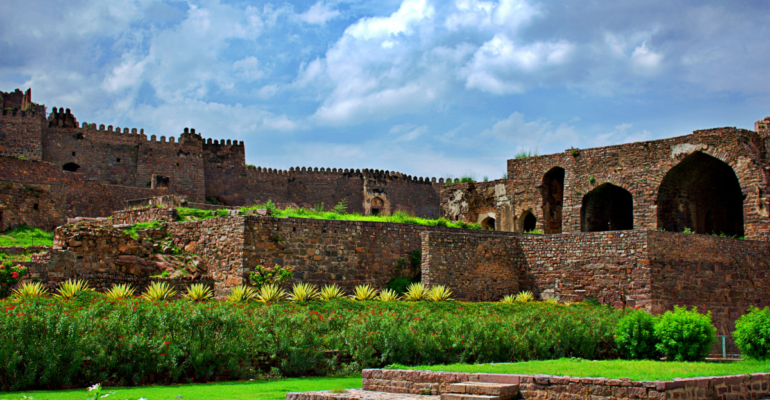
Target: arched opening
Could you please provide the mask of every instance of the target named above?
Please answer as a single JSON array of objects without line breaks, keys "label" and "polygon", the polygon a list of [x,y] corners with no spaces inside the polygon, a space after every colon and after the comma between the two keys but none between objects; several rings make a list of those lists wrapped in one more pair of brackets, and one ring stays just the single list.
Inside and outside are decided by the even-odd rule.
[{"label": "arched opening", "polygon": [[371,200],[371,212],[370,214],[374,216],[381,215],[384,204],[384,201],[378,197],[376,197]]},{"label": "arched opening", "polygon": [[558,233],[562,233],[562,216],[563,194],[565,171],[562,167],[554,167],[545,174],[543,178],[543,184],[541,188],[543,203],[542,208],[544,220],[544,233],[549,234]]},{"label": "arched opening", "polygon": [[522,221],[522,230],[523,232],[527,232],[535,230],[537,227],[537,219],[532,212],[528,212],[523,216]]},{"label": "arched opening", "polygon": [[722,234],[740,236],[744,235],[743,222],[743,196],[738,179],[734,171],[729,165],[714,157],[700,152],[695,152],[686,157],[666,174],[662,181],[658,192],[657,207],[658,228],[668,231],[679,232],[689,229],[696,233],[709,234]]},{"label": "arched opening", "polygon": [[64,164],[63,167],[62,167],[64,171],[73,172],[77,172],[80,167],[78,164],[70,162],[71,163]]},{"label": "arched opening", "polygon": [[492,216],[488,216],[482,220],[480,224],[483,230],[489,230],[493,231],[496,230],[495,223],[495,218],[491,217]]},{"label": "arched opening", "polygon": [[633,229],[633,198],[630,192],[620,187],[609,183],[605,183],[597,187],[588,193],[583,197],[580,214],[581,222],[581,232],[587,232],[626,230]]}]

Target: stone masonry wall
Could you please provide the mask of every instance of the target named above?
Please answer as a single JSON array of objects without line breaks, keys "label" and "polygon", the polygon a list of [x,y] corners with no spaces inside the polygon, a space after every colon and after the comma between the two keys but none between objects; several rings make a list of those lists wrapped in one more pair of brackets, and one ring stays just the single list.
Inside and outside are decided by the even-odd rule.
[{"label": "stone masonry wall", "polygon": [[517,240],[517,234],[484,231],[466,232],[439,232],[427,231],[422,233],[422,281],[427,286],[446,285],[453,293],[455,298],[462,301],[496,301],[509,294],[519,293],[519,270],[523,260],[522,251]]},{"label": "stone masonry wall", "polygon": [[178,217],[177,210],[172,207],[164,207],[160,208],[156,207],[148,207],[143,208],[112,212],[112,223],[116,225],[121,224],[133,224],[141,222],[163,221],[164,222],[175,222]]},{"label": "stone masonry wall", "polygon": [[435,372],[429,371],[365,369],[362,374],[364,390],[398,393],[423,394],[429,392],[433,395],[447,392],[450,384],[464,382],[483,382],[519,385],[520,397],[526,400],[538,400],[561,399],[565,400],[632,399],[668,400],[672,399],[691,400],[746,400],[766,398],[770,393],[770,373],[757,373],[730,376],[677,379],[670,381],[633,381],[627,378],[615,379],[542,375],[533,375]]},{"label": "stone masonry wall", "polygon": [[49,230],[53,230],[57,226],[66,222],[66,216],[64,211],[65,197],[61,185],[33,184],[20,183],[12,181],[0,180],[0,232],[23,225]]},{"label": "stone masonry wall", "polygon": [[[410,252],[421,249],[420,232],[433,231],[448,232],[456,229],[390,223],[261,217],[248,217],[246,224],[246,235],[244,248],[245,272],[250,272],[256,265],[271,266],[276,264],[294,267],[296,281],[308,282],[318,285],[335,283],[350,292],[355,285],[368,284],[382,290],[397,273],[395,266],[397,259],[402,257],[407,260]],[[407,276],[418,271],[401,271]]]},{"label": "stone masonry wall", "polygon": [[28,160],[42,160],[42,124],[41,113],[29,111],[7,110],[4,109],[0,111],[0,156],[23,157]]},{"label": "stone masonry wall", "polygon": [[735,322],[752,305],[759,307],[770,306],[770,253],[770,242],[741,240],[703,235],[691,235],[653,231],[648,233],[652,299],[651,312],[656,313],[672,310],[674,305],[698,307],[699,312],[711,312],[713,324],[717,327],[717,335],[727,335],[728,352],[737,352],[729,335],[735,328]]},{"label": "stone masonry wall", "polygon": [[589,149],[567,150],[562,154],[508,160],[508,180],[506,190],[513,202],[514,208],[513,213],[514,219],[520,218],[528,212],[532,212],[537,218],[538,229],[544,228],[543,201],[543,178],[551,169],[559,167],[565,169],[563,191],[563,232],[579,232],[581,228],[580,213],[584,194],[605,183],[610,183],[626,190],[633,196],[633,229],[658,229],[657,208],[658,190],[665,175],[687,156],[697,151],[714,157],[728,164],[737,176],[743,196],[743,214],[746,237],[765,236],[770,228],[767,203],[768,178],[765,172],[768,163],[763,139],[755,132],[732,128],[718,128],[694,132],[690,135],[660,140]]}]

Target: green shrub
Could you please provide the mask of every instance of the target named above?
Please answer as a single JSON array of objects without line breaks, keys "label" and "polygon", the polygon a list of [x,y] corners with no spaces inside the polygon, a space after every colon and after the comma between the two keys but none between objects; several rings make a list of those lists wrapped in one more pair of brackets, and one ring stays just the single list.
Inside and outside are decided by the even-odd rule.
[{"label": "green shrub", "polygon": [[19,282],[22,278],[27,272],[27,268],[21,265],[11,266],[0,265],[0,298],[6,298],[10,293],[10,289]]},{"label": "green shrub", "polygon": [[715,339],[715,329],[711,322],[711,313],[699,314],[696,306],[690,311],[685,307],[675,306],[673,311],[666,311],[659,319],[654,328],[657,341],[656,348],[666,356],[668,360],[683,361],[695,361],[704,359],[708,354]]},{"label": "green shrub", "polygon": [[741,354],[749,358],[760,360],[766,360],[770,359],[770,308],[766,307],[761,309],[751,306],[746,314],[740,317],[736,322],[736,330],[733,334],[736,346],[740,349]]},{"label": "green shrub", "polygon": [[391,280],[387,285],[387,289],[391,289],[400,295],[405,294],[407,287],[413,283],[412,279],[407,277],[401,276],[402,277],[397,277]]},{"label": "green shrub", "polygon": [[618,323],[615,329],[615,341],[621,354],[624,359],[649,359],[654,358],[656,352],[655,323],[655,317],[648,313],[642,310],[635,310],[623,317]]}]

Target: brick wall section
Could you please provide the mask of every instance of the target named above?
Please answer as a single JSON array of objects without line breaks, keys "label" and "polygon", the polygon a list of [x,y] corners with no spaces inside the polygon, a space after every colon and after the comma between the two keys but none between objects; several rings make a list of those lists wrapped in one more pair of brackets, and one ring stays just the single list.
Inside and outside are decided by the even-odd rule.
[{"label": "brick wall section", "polygon": [[648,231],[652,299],[651,312],[658,313],[673,309],[673,305],[697,306],[700,313],[710,311],[719,335],[728,335],[728,351],[737,352],[729,335],[735,330],[735,322],[752,305],[759,307],[770,306],[770,257],[770,242],[741,240],[703,235],[690,235]]},{"label": "brick wall section", "polygon": [[155,140],[154,134],[149,141],[142,142],[139,148],[139,158],[136,175],[137,179],[136,186],[146,186],[146,182],[150,181],[153,174],[161,175],[170,178],[170,192],[185,196],[189,201],[204,202],[206,193],[205,188],[204,166],[202,154],[202,140],[188,140],[177,143],[171,141],[166,143],[166,138],[162,136],[159,141]]},{"label": "brick wall section", "polygon": [[164,207],[160,208],[156,207],[145,208],[117,211],[112,213],[112,223],[117,225],[120,224],[133,224],[141,222],[163,221],[166,222],[175,222],[178,217],[177,210],[172,207]]},{"label": "brick wall section", "polygon": [[518,385],[522,399],[545,400],[557,398],[568,400],[625,399],[667,400],[671,399],[694,400],[714,399],[719,400],[747,400],[767,397],[770,393],[770,373],[758,373],[743,375],[678,379],[670,381],[634,381],[627,379],[590,378],[546,375],[479,374],[406,370],[391,370],[367,369],[362,372],[364,390],[400,393],[421,394],[427,391],[434,395],[446,392],[450,384],[467,381],[478,382],[505,383]]},{"label": "brick wall section", "polygon": [[519,293],[519,272],[523,259],[523,253],[515,234],[483,231],[472,232],[439,232],[427,231],[422,233],[422,282],[428,286],[445,285],[452,291],[456,299],[464,301],[496,301],[509,294]]},{"label": "brick wall section", "polygon": [[501,229],[504,219],[497,207],[508,202],[505,193],[496,193],[496,185],[505,185],[505,179],[495,180],[496,181],[463,183],[440,186],[440,216],[453,221],[459,220],[472,223],[480,223],[479,215],[487,213],[495,213],[496,230],[515,231],[513,228]]},{"label": "brick wall section", "polygon": [[0,110],[0,156],[20,157],[21,156],[28,160],[42,160],[42,126],[44,119],[44,111],[43,114],[30,111],[4,110]]},{"label": "brick wall section", "polygon": [[22,183],[12,181],[0,180],[0,232],[23,225],[49,230],[53,230],[57,226],[66,222],[66,216],[64,210],[65,196],[62,185],[36,184]]},{"label": "brick wall section", "polygon": [[524,235],[516,239],[523,253],[519,285],[522,290],[529,290],[543,298],[554,297],[563,302],[570,301],[574,302],[589,298],[594,298],[605,304],[611,304],[617,307],[648,307],[650,303],[650,268],[647,262],[647,231],[616,231],[575,234],[549,235]]},{"label": "brick wall section", "polygon": [[768,179],[764,169],[768,164],[763,138],[754,132],[735,128],[718,128],[698,131],[690,135],[660,140],[589,149],[577,149],[575,157],[569,149],[563,153],[508,161],[508,180],[506,189],[514,204],[513,218],[519,218],[530,210],[538,218],[538,228],[543,229],[542,197],[541,190],[543,176],[554,167],[565,168],[563,210],[563,232],[580,232],[580,211],[584,195],[603,183],[611,183],[630,192],[633,197],[634,229],[657,229],[657,204],[658,190],[666,173],[694,151],[699,151],[725,162],[734,170],[745,198],[743,202],[744,226],[747,237],[765,236],[770,228],[767,205]]},{"label": "brick wall section", "polygon": [[[350,292],[355,285],[368,284],[382,290],[396,274],[394,267],[397,259],[401,257],[407,260],[410,252],[421,249],[420,233],[428,231],[453,231],[457,229],[389,223],[321,220],[292,218],[248,217],[246,224],[245,259],[247,272],[257,265],[269,266],[277,264],[293,266],[295,273],[295,281],[309,282],[318,285],[336,283]],[[411,271],[402,271],[407,275]]]}]

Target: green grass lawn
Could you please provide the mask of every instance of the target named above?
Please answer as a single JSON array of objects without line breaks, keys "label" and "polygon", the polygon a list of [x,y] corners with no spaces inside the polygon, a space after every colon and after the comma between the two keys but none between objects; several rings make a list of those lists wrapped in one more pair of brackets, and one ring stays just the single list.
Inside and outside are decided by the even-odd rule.
[{"label": "green grass lawn", "polygon": [[[179,395],[188,400],[234,400],[249,399],[272,400],[285,400],[287,392],[300,392],[320,390],[336,390],[362,387],[362,380],[360,376],[338,377],[291,378],[269,381],[232,382],[218,383],[134,387],[106,388],[101,392],[112,391],[116,393],[107,397],[108,400],[116,400],[144,398],[148,400],[156,400],[177,399]],[[70,390],[34,391],[0,393],[0,399],[16,400],[25,395],[36,400],[83,400],[87,393],[86,389]]]},{"label": "green grass lawn", "polygon": [[47,232],[43,230],[22,225],[22,226],[4,231],[5,232],[0,233],[0,247],[19,247],[42,246],[53,246],[53,232]]},{"label": "green grass lawn", "polygon": [[539,374],[584,377],[603,377],[616,379],[625,377],[635,380],[671,380],[675,378],[732,375],[765,372],[770,372],[770,361],[745,361],[729,363],[683,362],[610,360],[596,361],[563,358],[556,360],[509,363],[483,364],[462,364],[419,366],[408,367],[399,365],[394,365],[386,368],[456,372],[484,373],[529,374]]}]

